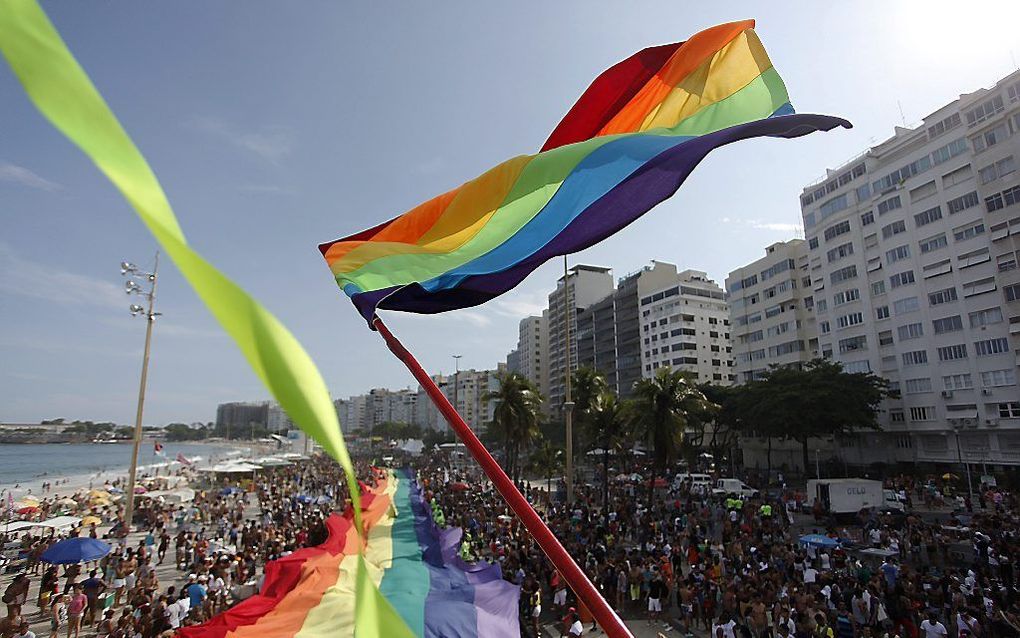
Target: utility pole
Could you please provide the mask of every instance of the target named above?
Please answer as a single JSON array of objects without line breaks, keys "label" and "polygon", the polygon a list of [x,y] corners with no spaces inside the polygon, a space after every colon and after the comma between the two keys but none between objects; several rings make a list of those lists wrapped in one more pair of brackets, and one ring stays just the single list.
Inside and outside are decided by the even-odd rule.
[{"label": "utility pole", "polygon": [[954,428],[958,453],[958,461],[965,466],[966,476],[967,476],[968,490],[969,498],[973,504],[974,497],[972,485],[971,473],[969,463],[964,462],[962,456],[962,452],[960,440],[960,432],[958,428]]},{"label": "utility pole", "polygon": [[452,355],[455,361],[455,368],[453,400],[454,408],[459,411],[460,407],[458,402],[459,382],[459,359],[463,356],[459,354]]},{"label": "utility pole", "polygon": [[[155,256],[153,271],[149,273],[140,272],[137,267],[128,262],[122,262],[121,267],[122,276],[131,273],[145,276],[150,283],[149,292],[143,292],[138,284],[132,280],[126,281],[125,290],[127,294],[139,294],[147,297],[147,307],[144,312],[146,319],[146,332],[140,381],[133,440],[133,447],[128,480],[125,511],[125,527],[129,531],[133,520],[136,478],[138,457],[142,434],[143,411],[149,362],[152,331],[155,319],[160,313],[153,312],[156,292],[159,251]],[[133,317],[143,312],[143,308],[133,303],[130,308]]]},{"label": "utility pole", "polygon": [[571,359],[570,354],[571,344],[568,285],[568,276],[567,258],[565,254],[563,258],[564,272],[563,303],[565,339],[564,355],[565,363],[565,392],[563,405],[565,422],[566,438],[566,495],[568,504],[572,504],[574,500],[573,469],[572,411],[574,406],[571,394]]}]

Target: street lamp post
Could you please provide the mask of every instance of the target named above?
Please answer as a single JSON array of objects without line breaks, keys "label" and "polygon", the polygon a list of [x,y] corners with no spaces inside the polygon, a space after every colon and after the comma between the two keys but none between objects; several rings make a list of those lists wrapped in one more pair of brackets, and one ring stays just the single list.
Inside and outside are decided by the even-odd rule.
[{"label": "street lamp post", "polygon": [[454,408],[459,411],[460,407],[458,402],[459,382],[459,361],[462,355],[458,354],[451,355],[455,362],[454,388],[453,399]]},{"label": "street lamp post", "polygon": [[141,285],[130,278],[125,284],[125,292],[130,295],[137,294],[147,298],[147,307],[132,303],[129,308],[132,316],[146,316],[146,332],[133,438],[133,447],[128,480],[125,511],[125,526],[129,531],[133,519],[137,465],[142,433],[143,410],[150,353],[152,331],[155,318],[161,314],[154,311],[156,292],[159,252],[157,250],[151,274],[140,270],[131,262],[121,262],[121,274],[125,276],[132,275],[144,277],[149,281],[149,291],[144,291]]},{"label": "street lamp post", "polygon": [[974,497],[972,485],[971,473],[969,463],[964,462],[962,455],[962,450],[960,440],[960,431],[958,427],[954,427],[954,431],[956,440],[958,455],[958,461],[965,466],[965,470],[967,478],[969,498],[973,504]]},{"label": "street lamp post", "polygon": [[564,353],[565,365],[565,390],[563,407],[564,411],[566,444],[565,445],[566,457],[565,461],[566,481],[566,496],[568,504],[572,504],[574,499],[573,465],[572,413],[574,405],[571,394],[571,353],[570,316],[568,312],[569,301],[568,288],[568,281],[569,275],[566,254],[563,259],[564,273],[563,302],[565,341]]},{"label": "street lamp post", "polygon": [[817,449],[815,450],[816,456],[816,478],[820,480],[820,466],[819,459],[820,451],[821,450]]}]

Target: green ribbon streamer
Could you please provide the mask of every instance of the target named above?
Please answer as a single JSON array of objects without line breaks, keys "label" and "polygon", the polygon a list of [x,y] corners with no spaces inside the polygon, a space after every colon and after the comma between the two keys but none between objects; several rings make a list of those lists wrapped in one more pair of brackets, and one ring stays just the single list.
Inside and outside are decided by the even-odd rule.
[{"label": "green ribbon streamer", "polygon": [[[274,315],[188,246],[174,213],[153,172],[35,0],[0,0],[0,49],[37,109],[60,131],[76,144],[117,187],[222,327],[234,339],[251,366],[293,421],[342,465],[350,491],[356,526],[364,539],[359,488],[334,407],[321,374],[303,347]],[[414,636],[369,578],[363,556],[359,556],[356,607],[356,636]]]}]

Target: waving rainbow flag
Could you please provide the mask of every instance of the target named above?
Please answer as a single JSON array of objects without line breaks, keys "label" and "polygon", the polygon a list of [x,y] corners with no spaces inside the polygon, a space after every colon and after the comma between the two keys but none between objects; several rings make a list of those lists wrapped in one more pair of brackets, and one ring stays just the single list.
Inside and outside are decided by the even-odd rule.
[{"label": "waving rainbow flag", "polygon": [[319,246],[336,280],[370,324],[377,308],[423,313],[434,313],[477,305],[510,290],[547,259],[587,248],[628,225],[674,192],[709,151],[734,141],[763,136],[791,138],[850,124],[841,118],[817,115],[794,115],[785,87],[753,30],[753,20],[714,26],[684,42],[645,49],[602,73],[561,121],[539,153],[512,158],[468,182],[378,226]]},{"label": "waving rainbow flag", "polygon": [[180,629],[180,638],[330,638],[355,635],[355,576],[357,552],[364,552],[373,581],[416,636],[517,638],[520,634],[518,618],[519,587],[503,580],[500,566],[488,563],[466,564],[457,555],[462,531],[455,528],[441,530],[436,526],[418,488],[408,473],[397,477],[390,473],[361,497],[368,542],[362,545],[353,524],[351,512],[327,518],[328,540],[316,547],[303,549],[266,565],[264,583],[259,593],[201,625]]}]

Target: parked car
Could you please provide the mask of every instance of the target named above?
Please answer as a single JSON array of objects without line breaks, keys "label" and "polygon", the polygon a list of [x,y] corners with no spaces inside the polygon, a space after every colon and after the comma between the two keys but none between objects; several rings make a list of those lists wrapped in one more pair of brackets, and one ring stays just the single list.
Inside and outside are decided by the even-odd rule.
[{"label": "parked car", "polygon": [[711,492],[716,495],[722,495],[735,494],[742,498],[757,498],[761,495],[758,490],[735,478],[719,478],[716,482],[714,487]]}]

